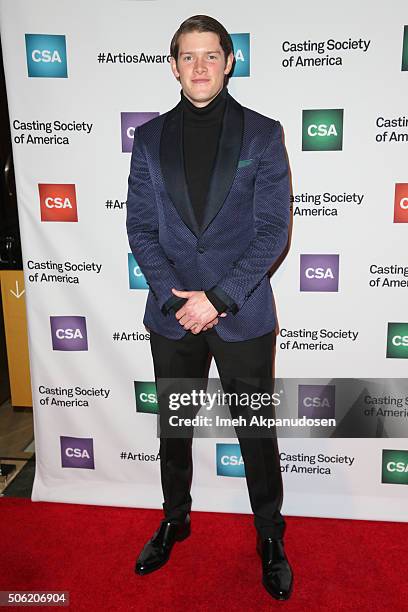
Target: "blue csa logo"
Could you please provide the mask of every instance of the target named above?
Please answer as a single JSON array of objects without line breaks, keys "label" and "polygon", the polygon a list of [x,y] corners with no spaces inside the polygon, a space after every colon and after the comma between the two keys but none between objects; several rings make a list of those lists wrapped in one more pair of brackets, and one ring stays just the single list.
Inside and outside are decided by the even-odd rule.
[{"label": "blue csa logo", "polygon": [[30,77],[67,78],[67,65],[66,44],[65,35],[25,34],[28,75]]},{"label": "blue csa logo", "polygon": [[216,445],[217,469],[217,475],[233,477],[245,477],[244,463],[241,454],[240,444],[230,444],[220,443]]},{"label": "blue csa logo", "polygon": [[230,34],[232,40],[235,59],[235,67],[232,77],[246,77],[250,76],[250,33],[239,33],[237,34]]},{"label": "blue csa logo", "polygon": [[128,265],[129,287],[131,289],[147,289],[149,288],[147,284],[144,276],[134,257],[132,253],[128,253]]}]

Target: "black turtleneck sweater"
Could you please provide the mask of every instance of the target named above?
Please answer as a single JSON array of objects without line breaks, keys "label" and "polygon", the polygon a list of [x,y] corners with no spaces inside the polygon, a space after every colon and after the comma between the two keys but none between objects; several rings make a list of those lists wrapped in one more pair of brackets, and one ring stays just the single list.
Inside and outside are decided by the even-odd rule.
[{"label": "black turtleneck sweater", "polygon": [[203,219],[209,184],[218,144],[226,102],[227,89],[225,86],[210,103],[203,107],[197,107],[181,92],[181,99],[183,111],[183,135],[184,167],[190,198],[197,221],[201,228]]},{"label": "black turtleneck sweater", "polygon": [[[198,225],[201,227],[204,215],[210,181],[219,140],[226,103],[227,89],[225,85],[214,99],[204,107],[197,107],[185,96],[182,89],[180,93],[183,113],[183,142],[184,168],[190,199]],[[228,309],[229,305],[210,290],[206,290],[206,295],[219,314]],[[175,312],[185,303],[187,299],[174,296],[165,304],[167,312],[170,308]]]}]

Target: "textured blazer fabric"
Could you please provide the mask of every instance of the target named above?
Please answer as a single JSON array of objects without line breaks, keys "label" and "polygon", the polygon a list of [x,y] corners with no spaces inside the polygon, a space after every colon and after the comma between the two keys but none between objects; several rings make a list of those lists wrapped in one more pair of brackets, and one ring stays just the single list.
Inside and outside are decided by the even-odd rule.
[{"label": "textured blazer fabric", "polygon": [[290,214],[290,190],[288,165],[280,123],[241,105],[228,93],[218,147],[210,183],[202,226],[198,227],[189,196],[184,170],[183,147],[183,112],[181,103],[166,113],[136,128],[128,178],[127,211],[127,231],[131,250],[147,281],[149,289],[143,322],[146,327],[171,339],[179,339],[187,333],[171,311],[166,315],[161,309],[172,296],[172,287],[182,290],[206,290],[214,288],[226,293],[236,303],[235,313],[229,310],[214,328],[221,338],[227,341],[241,341],[272,332],[276,324],[272,292],[268,271],[286,246]]}]

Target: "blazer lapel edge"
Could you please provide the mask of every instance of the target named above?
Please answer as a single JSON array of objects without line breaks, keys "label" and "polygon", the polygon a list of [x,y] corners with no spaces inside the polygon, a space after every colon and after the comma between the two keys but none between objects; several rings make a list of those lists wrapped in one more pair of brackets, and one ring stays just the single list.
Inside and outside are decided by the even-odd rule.
[{"label": "blazer lapel edge", "polygon": [[200,234],[203,234],[209,225],[222,207],[229,192],[236,173],[242,147],[244,128],[244,113],[242,105],[239,103],[228,93],[226,106],[213,171],[210,182],[204,216]]},{"label": "blazer lapel edge", "polygon": [[199,233],[199,229],[190,200],[185,176],[183,148],[183,136],[182,132],[183,124],[183,115],[180,101],[179,104],[170,111],[165,118],[162,129],[160,140],[160,163],[162,175],[166,190],[174,206],[182,220],[192,233],[197,237]]}]

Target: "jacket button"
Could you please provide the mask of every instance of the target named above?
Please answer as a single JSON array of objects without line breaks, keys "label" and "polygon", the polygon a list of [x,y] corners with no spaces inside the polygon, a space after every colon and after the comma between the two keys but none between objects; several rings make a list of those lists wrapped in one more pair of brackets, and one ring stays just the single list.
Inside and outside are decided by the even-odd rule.
[{"label": "jacket button", "polygon": [[204,248],[201,247],[196,250],[201,254],[205,252]]}]

